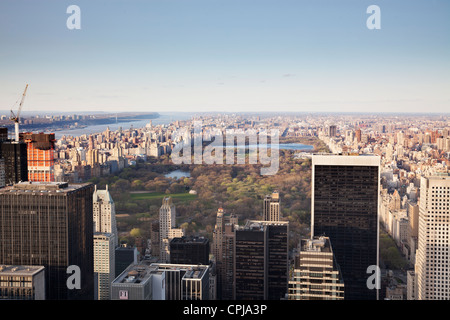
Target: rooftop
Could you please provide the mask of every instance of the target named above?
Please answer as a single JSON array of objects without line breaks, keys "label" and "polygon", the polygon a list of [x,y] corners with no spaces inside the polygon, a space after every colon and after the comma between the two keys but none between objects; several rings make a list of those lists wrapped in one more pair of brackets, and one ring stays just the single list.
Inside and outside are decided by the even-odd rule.
[{"label": "rooftop", "polygon": [[204,237],[184,236],[180,237],[177,237],[172,239],[170,242],[174,244],[181,243],[208,243],[209,241],[209,239]]},{"label": "rooftop", "polygon": [[240,227],[240,230],[263,230],[265,226],[286,226],[290,223],[287,221],[272,221],[254,220],[248,220],[245,225],[246,226]]},{"label": "rooftop", "polygon": [[38,266],[18,265],[0,265],[0,275],[33,275],[45,269],[45,267],[43,266]]},{"label": "rooftop", "polygon": [[26,181],[24,182],[20,182],[13,185],[4,187],[5,188],[0,189],[0,194],[11,193],[16,193],[35,192],[39,192],[43,193],[48,192],[65,193],[73,191],[89,185],[89,183],[77,184],[69,184],[66,182],[38,182]]},{"label": "rooftop", "polygon": [[305,252],[332,252],[331,249],[331,245],[328,237],[319,237],[318,238],[308,239],[303,239],[301,242],[301,250]]},{"label": "rooftop", "polygon": [[205,265],[199,265],[177,264],[167,264],[155,263],[150,266],[152,266],[156,267],[158,272],[163,271],[185,271],[185,273],[183,277],[183,279],[198,279],[198,280],[202,279],[205,273],[209,268],[209,266]]},{"label": "rooftop", "polygon": [[124,271],[113,281],[114,283],[137,284],[143,283],[151,278],[151,272],[154,268],[145,263],[135,264],[130,266]]},{"label": "rooftop", "polygon": [[350,154],[346,155],[340,154],[313,154],[312,159],[314,165],[336,165],[336,166],[340,165],[361,166],[380,166],[381,157],[377,155],[371,154]]}]

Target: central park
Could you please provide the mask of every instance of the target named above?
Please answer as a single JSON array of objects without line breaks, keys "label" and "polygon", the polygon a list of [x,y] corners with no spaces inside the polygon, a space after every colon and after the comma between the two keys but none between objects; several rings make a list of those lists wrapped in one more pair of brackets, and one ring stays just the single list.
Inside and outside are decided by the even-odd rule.
[{"label": "central park", "polygon": [[[236,214],[240,224],[245,224],[247,219],[261,219],[262,215],[264,197],[276,190],[280,195],[281,219],[289,222],[289,249],[295,249],[301,239],[309,237],[310,233],[311,191],[311,157],[301,155],[316,153],[330,153],[328,147],[316,137],[304,137],[300,138],[281,138],[279,143],[300,143],[314,147],[306,152],[300,150],[279,148],[279,169],[276,175],[260,175],[260,164],[174,164],[169,155],[164,155],[158,158],[150,157],[145,161],[139,161],[134,165],[125,168],[117,174],[90,179],[101,189],[107,186],[115,203],[119,241],[130,246],[136,245],[136,239],[151,239],[151,222],[158,221],[160,208],[164,197],[170,196],[176,208],[177,227],[184,229],[185,235],[202,236],[211,241],[218,209],[222,208],[227,212]],[[402,268],[405,264],[393,241],[382,232],[380,238],[380,259],[393,268]],[[176,175],[170,174],[174,172],[181,173]]]}]

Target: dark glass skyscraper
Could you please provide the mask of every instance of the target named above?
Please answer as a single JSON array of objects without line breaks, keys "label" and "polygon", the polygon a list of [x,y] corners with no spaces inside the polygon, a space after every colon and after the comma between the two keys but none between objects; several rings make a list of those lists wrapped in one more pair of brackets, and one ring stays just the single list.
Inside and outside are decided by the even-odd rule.
[{"label": "dark glass skyscraper", "polygon": [[171,239],[170,244],[170,264],[191,264],[193,265],[198,264],[205,265],[209,265],[209,256],[210,250],[209,243],[209,239],[202,237],[178,237]]},{"label": "dark glass skyscraper", "polygon": [[235,230],[235,252],[234,256],[235,264],[235,300],[279,300],[285,298],[288,291],[288,235],[289,233],[288,222],[280,221],[276,222],[262,221],[248,221],[246,225]]},{"label": "dark glass skyscraper", "polygon": [[23,142],[18,142],[12,141],[6,140],[8,141],[0,141],[0,157],[4,158],[5,174],[5,181],[6,185],[9,185],[23,181],[28,181],[27,149],[27,145]]},{"label": "dark glass skyscraper", "polygon": [[[46,298],[52,300],[79,299],[93,299],[94,288],[93,249],[93,204],[92,199],[94,184],[70,185],[63,183],[24,182],[0,189],[0,264],[15,265],[41,265],[45,267]],[[79,270],[81,288],[68,289],[67,280],[74,272],[68,272],[68,266],[78,266]]]},{"label": "dark glass skyscraper", "polygon": [[367,272],[367,268],[372,265],[378,266],[378,212],[379,190],[379,170],[380,160],[379,156],[363,155],[348,156],[344,155],[314,155],[312,159],[312,215],[311,219],[313,236],[324,236],[329,237],[332,244],[337,263],[340,265],[345,287],[345,299],[354,300],[368,300],[377,298],[376,290],[367,288],[367,280],[372,274]]}]

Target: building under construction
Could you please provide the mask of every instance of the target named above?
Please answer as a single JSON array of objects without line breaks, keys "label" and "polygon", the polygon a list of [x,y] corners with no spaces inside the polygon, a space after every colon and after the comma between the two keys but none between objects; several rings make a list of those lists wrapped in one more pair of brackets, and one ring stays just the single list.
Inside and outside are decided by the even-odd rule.
[{"label": "building under construction", "polygon": [[40,133],[20,133],[20,140],[25,142],[27,146],[28,181],[34,181],[51,182],[55,181],[54,174],[54,167],[55,159],[54,155],[55,149],[55,134],[53,133],[48,134]]}]

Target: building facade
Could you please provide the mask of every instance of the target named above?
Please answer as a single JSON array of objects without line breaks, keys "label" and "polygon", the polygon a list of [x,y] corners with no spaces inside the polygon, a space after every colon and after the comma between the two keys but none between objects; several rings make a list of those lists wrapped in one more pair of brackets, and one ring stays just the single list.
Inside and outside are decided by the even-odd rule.
[{"label": "building facade", "polygon": [[268,195],[264,198],[263,205],[263,220],[266,221],[280,221],[280,199],[278,191],[274,191],[272,194]]},{"label": "building facade", "polygon": [[93,211],[94,231],[102,233],[109,233],[114,235],[114,246],[117,247],[118,245],[118,236],[116,219],[115,204],[110,194],[108,188],[107,184],[105,190],[98,190],[96,185],[93,194]]},{"label": "building facade", "polygon": [[369,155],[312,155],[312,188],[311,207],[312,211],[311,222],[312,237],[319,236],[328,236],[332,244],[336,260],[340,267],[345,285],[345,299],[354,300],[376,300],[378,296],[378,289],[371,289],[367,287],[368,268],[372,266],[378,266],[379,252],[378,244],[379,230],[379,222],[378,211],[379,205],[380,157]]},{"label": "building facade", "polygon": [[185,234],[182,229],[176,228],[176,209],[170,197],[165,197],[161,206],[159,215],[160,239],[159,246],[160,244],[160,255],[159,257],[161,262],[170,262],[170,240],[176,237],[181,237]]},{"label": "building facade", "polygon": [[0,265],[0,300],[45,300],[46,297],[45,292],[45,271],[43,266],[30,266],[8,265]]},{"label": "building facade", "polygon": [[12,141],[0,141],[0,158],[4,158],[5,180],[5,184],[8,185],[24,181],[28,181],[28,175],[27,152],[27,147],[26,143],[19,141],[20,142]]},{"label": "building facade", "polygon": [[26,143],[27,147],[28,180],[29,181],[38,181],[51,182],[55,181],[54,167],[55,163],[55,133],[48,134],[42,133],[20,133],[20,139]]},{"label": "building facade", "polygon": [[170,244],[170,264],[194,264],[209,265],[209,256],[210,250],[209,243],[209,239],[202,237],[189,237],[178,237],[171,239]]},{"label": "building facade", "polygon": [[289,228],[288,222],[281,221],[276,222],[249,220],[245,226],[240,226],[235,229],[234,270],[234,299],[239,300],[277,300],[284,299],[288,291],[288,278],[289,272],[288,249],[288,242]]},{"label": "building facade", "polygon": [[300,250],[299,254],[295,257],[294,266],[291,279],[289,282],[289,289],[288,300],[344,300],[344,285],[339,266],[337,265],[329,238],[325,237],[319,237],[314,239],[306,239],[301,241]]},{"label": "building facade", "polygon": [[0,157],[0,188],[4,187],[6,185],[5,174],[5,163],[4,159]]},{"label": "building facade", "polygon": [[420,196],[418,229],[418,249],[416,255],[415,273],[417,290],[416,294],[417,300],[450,300],[450,283],[449,276],[450,263],[449,250],[450,244],[449,240],[450,230],[450,177],[448,173],[438,176],[422,177],[420,187]]},{"label": "building facade", "polygon": [[155,281],[153,283],[153,291],[154,301],[157,296],[162,300],[209,300],[210,283],[209,279],[210,275],[210,269],[208,265],[171,264],[154,263],[150,265],[156,269],[151,272],[160,277],[155,277]]},{"label": "building facade", "polygon": [[234,256],[235,234],[235,226],[238,225],[238,217],[231,213],[226,213],[223,208],[219,208],[217,214],[215,228],[213,232],[213,236],[212,253],[214,258],[217,277],[216,287],[217,289],[217,300],[230,300],[234,299]]},{"label": "building facade", "polygon": [[[17,265],[45,266],[46,297],[51,300],[80,299],[92,300],[94,294],[92,197],[94,186],[90,184],[71,185],[67,183],[23,182],[0,189],[0,264]],[[72,290],[68,288],[67,283],[69,275],[67,271],[70,266],[78,266],[80,271],[80,289]]]},{"label": "building facade", "polygon": [[115,278],[115,234],[95,232],[94,237],[93,249],[94,251],[94,271],[96,284],[95,297],[96,300],[110,300],[111,294],[111,284]]}]

